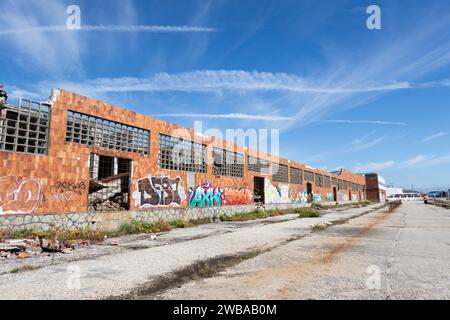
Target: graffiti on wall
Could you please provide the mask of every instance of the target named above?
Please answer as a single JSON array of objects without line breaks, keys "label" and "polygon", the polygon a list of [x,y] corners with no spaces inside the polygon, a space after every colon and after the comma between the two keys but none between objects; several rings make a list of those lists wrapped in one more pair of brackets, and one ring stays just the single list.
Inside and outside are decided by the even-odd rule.
[{"label": "graffiti on wall", "polygon": [[61,181],[57,181],[55,188],[56,186],[57,196],[54,198],[61,202],[64,200],[69,201],[72,199],[73,195],[79,195],[81,196],[86,189],[86,185],[84,181],[77,182]]},{"label": "graffiti on wall", "polygon": [[302,188],[297,189],[296,187],[293,187],[291,191],[290,197],[293,204],[307,203],[308,201],[307,191]]},{"label": "graffiti on wall", "polygon": [[31,213],[38,207],[41,200],[42,193],[41,192],[41,184],[39,179],[34,177],[26,178],[21,178],[11,175],[3,177],[0,177],[0,214],[22,214]]},{"label": "graffiti on wall", "polygon": [[270,204],[291,203],[290,194],[290,189],[289,185],[285,185],[273,186],[267,178],[265,181],[265,190],[264,188],[265,193],[264,198],[265,196],[265,204]]},{"label": "graffiti on wall", "polygon": [[348,195],[343,193],[338,193],[338,201],[348,201]]},{"label": "graffiti on wall", "polygon": [[359,199],[360,201],[359,196],[358,194],[352,194],[352,200],[354,201],[358,201]]},{"label": "graffiti on wall", "polygon": [[137,192],[133,193],[133,198],[135,199],[135,203],[141,208],[156,206],[180,206],[182,202],[186,199],[186,194],[183,187],[180,185],[181,177],[173,178],[166,176],[149,176],[137,181]]},{"label": "graffiti on wall", "polygon": [[328,202],[334,201],[334,195],[331,193],[327,193],[326,198]]},{"label": "graffiti on wall", "polygon": [[250,203],[252,198],[252,196],[249,190],[244,188],[236,189],[238,188],[225,188],[224,191],[224,205],[246,205]]},{"label": "graffiti on wall", "polygon": [[313,201],[316,202],[322,202],[322,194],[316,193],[313,195]]},{"label": "graffiti on wall", "polygon": [[199,186],[195,188],[189,187],[189,206],[192,207],[220,206],[222,206],[225,199],[224,190],[221,188],[213,186],[208,180]]}]

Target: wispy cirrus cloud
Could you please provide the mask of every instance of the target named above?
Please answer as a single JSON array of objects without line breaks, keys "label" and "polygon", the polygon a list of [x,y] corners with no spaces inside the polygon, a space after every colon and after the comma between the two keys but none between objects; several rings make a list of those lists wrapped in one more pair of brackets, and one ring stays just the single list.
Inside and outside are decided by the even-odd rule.
[{"label": "wispy cirrus cloud", "polygon": [[450,163],[450,154],[439,155],[441,156],[433,155],[418,155],[408,159],[402,161],[398,161],[390,160],[379,162],[371,162],[363,164],[359,163],[354,166],[354,170],[358,172],[376,171],[395,168],[397,170],[401,170],[414,168],[418,168],[433,167],[443,165]]},{"label": "wispy cirrus cloud", "polygon": [[445,132],[442,131],[437,133],[426,137],[421,140],[420,142],[423,143],[429,142],[436,139],[447,136],[448,134],[449,133]]},{"label": "wispy cirrus cloud", "polygon": [[92,93],[123,92],[147,92],[170,91],[190,92],[233,91],[285,91],[299,93],[330,94],[343,94],[377,92],[410,89],[418,87],[407,82],[395,82],[362,86],[354,84],[333,86],[334,85],[323,85],[293,74],[237,70],[201,70],[192,72],[176,73],[159,73],[147,78],[126,77],[116,78],[99,78],[85,81],[81,83],[62,83],[63,87],[75,89],[79,91]]},{"label": "wispy cirrus cloud", "polygon": [[408,124],[404,122],[382,121],[384,120],[344,120],[340,119],[342,120],[318,120],[317,122],[327,123],[346,124],[363,124],[382,125],[405,126],[409,125]]},{"label": "wispy cirrus cloud", "polygon": [[28,33],[45,33],[64,32],[68,33],[73,32],[127,32],[150,33],[186,33],[209,32],[214,32],[219,31],[218,29],[205,27],[182,25],[184,26],[170,25],[82,25],[80,29],[69,30],[65,25],[55,25],[53,26],[39,26],[1,30],[0,31],[0,35],[16,35]]},{"label": "wispy cirrus cloud", "polygon": [[285,121],[291,118],[287,117],[272,115],[255,115],[238,113],[220,114],[198,114],[193,113],[189,114],[155,114],[151,116],[156,117],[160,117],[183,118],[197,118],[220,119],[236,119],[241,120],[274,121]]},{"label": "wispy cirrus cloud", "polygon": [[366,172],[377,171],[385,169],[390,168],[396,165],[396,162],[392,160],[387,160],[389,161],[379,162],[371,162],[364,164],[358,163],[353,169],[357,172]]}]

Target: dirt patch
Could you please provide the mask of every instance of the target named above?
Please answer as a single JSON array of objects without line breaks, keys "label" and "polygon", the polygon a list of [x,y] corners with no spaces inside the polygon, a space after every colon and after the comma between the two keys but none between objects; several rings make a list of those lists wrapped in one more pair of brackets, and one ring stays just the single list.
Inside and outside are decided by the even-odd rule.
[{"label": "dirt patch", "polygon": [[[339,252],[346,249],[348,247],[353,245],[360,240],[358,239],[360,238],[368,233],[375,227],[387,218],[395,211],[396,211],[397,207],[392,210],[388,209],[382,213],[382,215],[375,217],[371,223],[364,227],[358,232],[350,238],[342,242],[331,248],[331,250],[324,255],[320,260],[321,263],[331,263]],[[347,223],[348,219],[346,220],[337,220],[333,225],[337,224]],[[338,222],[343,221],[342,223]]]},{"label": "dirt patch", "polygon": [[241,262],[255,257],[266,251],[258,250],[252,250],[233,255],[220,256],[205,260],[202,260],[174,272],[168,275],[162,276],[155,280],[141,287],[126,295],[108,298],[113,300],[117,299],[137,300],[146,299],[155,299],[159,293],[161,294],[173,288],[180,287],[184,284],[189,282],[212,277],[217,274],[230,268]]}]

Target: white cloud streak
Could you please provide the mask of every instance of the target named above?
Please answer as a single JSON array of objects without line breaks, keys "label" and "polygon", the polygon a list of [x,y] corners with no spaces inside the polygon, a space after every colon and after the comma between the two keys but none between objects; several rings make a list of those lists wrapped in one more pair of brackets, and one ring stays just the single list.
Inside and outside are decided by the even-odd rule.
[{"label": "white cloud streak", "polygon": [[[147,78],[126,77],[116,78],[99,78],[79,83],[62,83],[63,87],[83,92],[94,93],[137,92],[159,92],[164,91],[197,92],[242,91],[285,91],[297,93],[332,94],[350,94],[410,89],[417,88],[406,82],[395,82],[384,84],[365,86],[324,86],[316,84],[301,77],[291,74],[236,70],[204,70],[198,71],[171,74],[167,73],[158,73],[151,77]],[[443,85],[436,82],[435,85]]]},{"label": "white cloud streak", "polygon": [[66,26],[58,25],[53,26],[38,26],[23,28],[19,28],[0,30],[0,35],[15,35],[33,33],[43,33],[68,32],[66,33],[75,32],[125,32],[148,33],[188,33],[211,32],[219,31],[219,29],[195,26],[157,25],[82,25],[80,30],[69,30]]},{"label": "white cloud streak", "polygon": [[434,167],[450,163],[450,154],[438,156],[434,155],[418,155],[403,161],[398,161],[390,160],[382,162],[372,162],[364,164],[359,163],[353,168],[357,172],[362,172],[377,171],[387,169],[391,169],[402,170],[406,169],[417,168]]},{"label": "white cloud streak", "polygon": [[419,142],[424,143],[429,142],[431,141],[448,135],[448,133],[442,131],[437,133],[424,138]]},{"label": "white cloud streak", "polygon": [[407,126],[407,123],[403,122],[381,121],[383,120],[319,120],[315,122],[319,122],[327,123],[346,124],[363,124],[384,125],[403,126]]},{"label": "white cloud streak", "polygon": [[156,117],[161,117],[184,118],[198,118],[221,119],[238,119],[242,120],[273,121],[285,121],[291,119],[288,117],[277,116],[267,115],[254,115],[238,113],[220,114],[197,114],[194,113],[190,114],[156,114],[151,116]]}]

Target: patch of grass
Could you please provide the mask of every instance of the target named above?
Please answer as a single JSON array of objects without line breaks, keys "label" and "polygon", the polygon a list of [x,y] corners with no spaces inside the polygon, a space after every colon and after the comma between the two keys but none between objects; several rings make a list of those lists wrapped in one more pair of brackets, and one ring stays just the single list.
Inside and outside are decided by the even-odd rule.
[{"label": "patch of grass", "polygon": [[269,209],[271,210],[255,210],[248,212],[242,213],[238,213],[233,215],[227,216],[222,216],[220,217],[221,221],[247,221],[251,220],[262,219],[270,217],[277,216],[289,213],[292,213],[292,210],[291,210]]},{"label": "patch of grass", "polygon": [[321,231],[327,229],[327,226],[323,224],[316,224],[311,227],[312,231],[317,232],[317,231]]},{"label": "patch of grass", "polygon": [[330,222],[334,225],[338,225],[345,224],[349,221],[346,219],[340,219],[338,220],[337,220]]},{"label": "patch of grass", "polygon": [[15,268],[10,271],[9,272],[9,273],[14,274],[16,274],[20,272],[31,271],[37,269],[36,267],[28,265],[18,268]]},{"label": "patch of grass", "polygon": [[117,232],[110,233],[110,236],[117,236],[129,234],[146,233],[153,233],[164,232],[179,228],[185,228],[193,226],[191,223],[186,221],[180,220],[176,220],[168,222],[164,221],[151,222],[147,222],[132,220],[131,222],[122,224]]},{"label": "patch of grass", "polygon": [[300,218],[304,218],[319,217],[320,215],[320,213],[316,210],[314,208],[308,207],[303,207],[301,208],[297,208],[293,210],[296,213],[298,213]]}]

